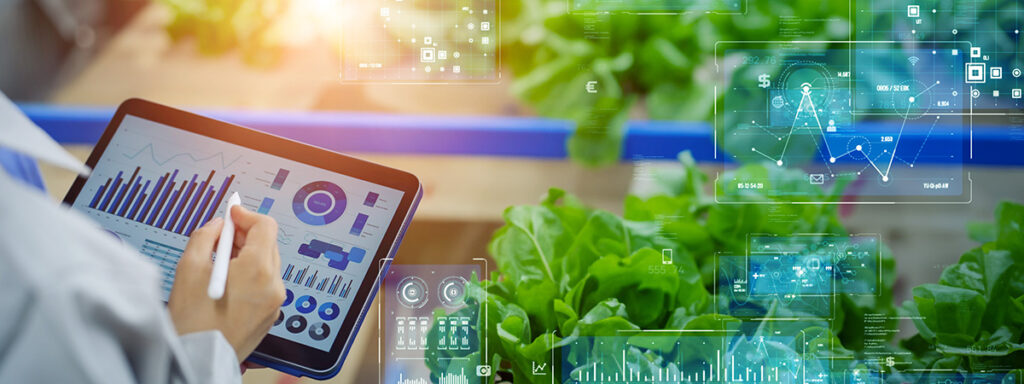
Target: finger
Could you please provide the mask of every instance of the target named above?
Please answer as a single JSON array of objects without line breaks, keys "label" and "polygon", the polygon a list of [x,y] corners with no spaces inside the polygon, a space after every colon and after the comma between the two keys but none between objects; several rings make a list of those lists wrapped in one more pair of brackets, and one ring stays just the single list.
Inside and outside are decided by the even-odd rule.
[{"label": "finger", "polygon": [[237,230],[247,232],[263,218],[266,216],[249,210],[243,206],[239,205],[231,208],[231,216]]},{"label": "finger", "polygon": [[[275,220],[269,216],[257,214],[247,211],[238,213],[238,217],[245,221],[245,227],[239,224],[239,228],[245,232],[242,247],[243,250],[251,247],[255,249],[266,250],[273,250],[276,245],[277,228],[277,224]],[[238,210],[232,210],[234,220],[235,214]],[[271,252],[262,252],[268,254]]]},{"label": "finger", "polygon": [[218,239],[224,224],[223,218],[215,218],[193,232],[179,263],[193,264],[198,263],[209,264],[210,260],[210,256]]},{"label": "finger", "polygon": [[236,227],[234,235],[234,241],[233,243],[236,248],[240,249],[242,245],[246,243],[247,235],[247,231],[242,230]]}]

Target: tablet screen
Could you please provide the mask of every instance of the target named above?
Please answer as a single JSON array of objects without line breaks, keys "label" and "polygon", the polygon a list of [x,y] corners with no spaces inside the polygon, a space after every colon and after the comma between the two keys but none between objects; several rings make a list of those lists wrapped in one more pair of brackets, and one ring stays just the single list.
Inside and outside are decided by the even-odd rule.
[{"label": "tablet screen", "polygon": [[150,259],[162,269],[165,301],[169,294],[177,263],[192,231],[214,217],[223,216],[227,198],[234,192],[239,193],[246,208],[275,217],[279,226],[277,239],[287,297],[270,334],[324,351],[329,351],[364,279],[404,193],[398,190],[186,131],[135,116],[126,115],[71,206],[99,222],[106,230]]}]

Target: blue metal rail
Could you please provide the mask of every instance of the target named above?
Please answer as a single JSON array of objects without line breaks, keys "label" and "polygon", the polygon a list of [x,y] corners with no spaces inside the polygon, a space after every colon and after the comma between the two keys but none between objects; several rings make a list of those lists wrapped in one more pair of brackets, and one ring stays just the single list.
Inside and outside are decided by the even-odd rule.
[{"label": "blue metal rail", "polygon": [[[570,121],[525,117],[465,117],[415,116],[338,112],[293,112],[196,110],[201,114],[341,152],[465,155],[540,158],[564,158],[568,155],[564,144],[574,128]],[[624,143],[622,159],[674,159],[680,151],[690,150],[697,161],[715,162],[711,124],[703,122],[649,121],[630,121]],[[22,104],[21,109],[34,121],[59,142],[66,144],[95,144],[114,112],[114,108],[61,106],[46,104]],[[1024,165],[1024,156],[1019,155],[1024,147],[1020,132],[1014,138],[1005,127],[975,127],[973,134],[973,157],[967,164],[988,165]],[[939,145],[954,145],[950,142]],[[938,138],[933,140],[955,140]]]}]

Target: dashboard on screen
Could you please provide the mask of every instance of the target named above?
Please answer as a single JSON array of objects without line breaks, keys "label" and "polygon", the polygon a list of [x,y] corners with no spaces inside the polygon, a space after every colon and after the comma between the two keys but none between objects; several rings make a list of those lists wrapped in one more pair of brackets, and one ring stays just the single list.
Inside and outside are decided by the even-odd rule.
[{"label": "dashboard on screen", "polygon": [[168,299],[177,263],[193,231],[214,217],[223,216],[227,198],[233,192],[239,193],[246,208],[275,218],[279,227],[277,242],[281,259],[281,276],[287,289],[285,301],[270,334],[323,351],[330,350],[365,278],[405,192],[172,127],[136,116],[126,115],[71,206],[99,222],[103,228],[150,259],[162,271],[164,299]]}]

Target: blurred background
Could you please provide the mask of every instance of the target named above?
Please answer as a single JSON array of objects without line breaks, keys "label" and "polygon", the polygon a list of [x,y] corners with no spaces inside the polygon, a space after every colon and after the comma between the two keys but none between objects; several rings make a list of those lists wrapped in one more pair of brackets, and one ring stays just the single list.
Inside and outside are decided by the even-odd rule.
[{"label": "blurred background", "polygon": [[[845,40],[852,32],[859,8],[846,1],[749,1],[745,15],[698,12],[663,15],[566,12],[567,2],[552,0],[503,0],[496,3],[497,48],[473,53],[487,58],[470,82],[430,75],[402,82],[345,76],[345,68],[367,50],[402,51],[403,42],[385,38],[344,45],[346,34],[374,30],[374,18],[344,17],[346,2],[321,0],[0,0],[0,90],[28,110],[29,115],[84,161],[116,106],[134,96],[211,115],[237,123],[308,138],[320,129],[337,130],[352,142],[315,143],[409,171],[423,179],[425,197],[397,258],[406,263],[468,263],[475,257],[487,257],[486,245],[508,205],[535,203],[549,187],[559,187],[579,196],[589,205],[621,214],[624,196],[651,188],[651,174],[677,167],[676,153],[691,149],[702,168],[714,173],[711,120],[717,95],[712,92],[716,42],[761,39]],[[921,208],[913,205],[850,205],[840,209],[850,233],[877,233],[898,257],[897,303],[908,297],[908,287],[936,281],[943,268],[972,246],[964,227],[971,220],[989,220],[998,201],[1024,198],[1024,160],[1006,149],[1021,146],[1020,121],[1007,118],[982,136],[982,143],[1004,143],[997,148],[978,147],[986,161],[966,165],[973,183],[972,203]],[[375,382],[377,373],[372,356],[377,337],[374,327],[364,327],[340,375],[330,382]],[[43,166],[46,186],[55,200],[61,200],[75,176]],[[245,375],[248,383],[292,383],[302,381],[270,370],[258,370]],[[450,21],[429,2],[412,2],[410,7],[423,10],[421,28]]]}]

